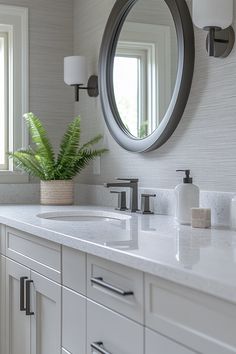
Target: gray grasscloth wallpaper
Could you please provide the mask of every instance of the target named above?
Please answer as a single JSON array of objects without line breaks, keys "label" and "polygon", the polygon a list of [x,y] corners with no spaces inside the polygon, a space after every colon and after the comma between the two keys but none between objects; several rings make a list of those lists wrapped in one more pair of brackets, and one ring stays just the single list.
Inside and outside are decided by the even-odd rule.
[{"label": "gray grasscloth wallpaper", "polygon": [[30,78],[30,111],[38,114],[43,121],[55,146],[58,144],[58,139],[64,131],[66,123],[70,121],[74,115],[73,106],[73,92],[64,84],[63,77],[63,60],[64,56],[73,54],[73,27],[72,23],[73,15],[73,0],[0,0],[1,4],[29,7],[29,44],[30,66],[29,70]]},{"label": "gray grasscloth wallpaper", "polygon": [[[92,172],[92,167],[87,169],[80,177],[81,183],[99,184],[119,176],[136,176],[140,178],[142,185],[146,187],[172,188],[182,179],[174,173],[177,168],[188,168],[192,169],[195,181],[203,190],[236,191],[236,47],[228,58],[222,60],[208,57],[205,48],[205,32],[195,28],[196,40],[196,58],[194,78],[190,97],[183,117],[177,129],[169,141],[158,150],[150,153],[140,154],[129,153],[124,150],[113,140],[104,124],[99,99],[88,98],[86,94],[82,93],[80,102],[75,104],[75,114],[81,114],[84,139],[90,137],[101,131],[104,135],[104,143],[111,151],[101,160],[101,176],[95,176]],[[89,62],[89,74],[97,73],[98,60],[100,43],[108,16],[115,0],[74,0],[74,48],[75,54],[85,55]]]}]

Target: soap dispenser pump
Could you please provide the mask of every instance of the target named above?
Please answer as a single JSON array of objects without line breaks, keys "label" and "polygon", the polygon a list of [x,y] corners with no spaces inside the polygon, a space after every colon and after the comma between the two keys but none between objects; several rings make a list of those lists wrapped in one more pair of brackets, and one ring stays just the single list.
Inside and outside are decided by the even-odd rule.
[{"label": "soap dispenser pump", "polygon": [[183,179],[183,183],[180,184],[176,186],[175,190],[176,198],[176,218],[179,223],[185,225],[190,225],[191,223],[191,209],[194,208],[198,208],[199,206],[199,188],[195,185],[193,184],[193,180],[191,176],[190,175],[190,170],[178,170],[175,172],[183,172],[185,173],[185,177]]}]

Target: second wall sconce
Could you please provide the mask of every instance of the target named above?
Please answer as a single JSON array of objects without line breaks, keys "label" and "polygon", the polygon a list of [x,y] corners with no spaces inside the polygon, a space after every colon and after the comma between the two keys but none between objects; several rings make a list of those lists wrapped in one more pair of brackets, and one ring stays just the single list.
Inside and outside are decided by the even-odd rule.
[{"label": "second wall sconce", "polygon": [[209,56],[214,57],[220,58],[224,58],[228,56],[232,50],[235,42],[235,34],[234,30],[231,25],[233,22],[233,0],[193,0],[193,21],[196,26],[209,32],[208,33],[206,44],[207,49]]},{"label": "second wall sconce", "polygon": [[75,99],[78,103],[79,99],[79,90],[87,90],[89,97],[96,97],[99,95],[98,86],[98,77],[95,75],[90,76],[87,83],[87,67],[86,58],[82,56],[70,56],[64,58],[64,82],[68,85],[75,87]]}]

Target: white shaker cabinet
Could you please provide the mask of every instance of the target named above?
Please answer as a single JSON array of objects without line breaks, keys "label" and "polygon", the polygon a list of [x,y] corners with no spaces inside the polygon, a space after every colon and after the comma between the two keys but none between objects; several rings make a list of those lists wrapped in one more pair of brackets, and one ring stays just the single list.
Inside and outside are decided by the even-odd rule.
[{"label": "white shaker cabinet", "polygon": [[6,354],[30,354],[30,317],[26,316],[25,309],[25,281],[30,279],[30,270],[27,268],[9,259],[6,259],[6,323]]},{"label": "white shaker cabinet", "polygon": [[197,354],[197,353],[171,340],[166,337],[163,336],[148,329],[146,329],[145,332],[145,354]]},{"label": "white shaker cabinet", "polygon": [[31,289],[31,293],[32,305],[30,309],[33,313],[31,317],[31,336],[30,340],[31,344],[31,354],[61,354],[61,286],[58,284],[32,271],[31,272],[31,281],[30,285]]},{"label": "white shaker cabinet", "polygon": [[202,354],[236,354],[236,339],[235,335],[236,321],[236,305],[193,289],[147,274],[145,276],[145,315],[146,327],[171,339],[175,342],[181,343],[185,348],[193,348],[192,350]]},{"label": "white shaker cabinet", "polygon": [[61,287],[52,281],[9,259],[6,259],[6,322],[6,346],[5,353],[0,354],[61,354]]},{"label": "white shaker cabinet", "polygon": [[137,270],[72,249],[8,227],[1,227],[0,252],[0,354],[200,354],[236,354],[235,326],[236,322],[236,305],[227,301]]}]

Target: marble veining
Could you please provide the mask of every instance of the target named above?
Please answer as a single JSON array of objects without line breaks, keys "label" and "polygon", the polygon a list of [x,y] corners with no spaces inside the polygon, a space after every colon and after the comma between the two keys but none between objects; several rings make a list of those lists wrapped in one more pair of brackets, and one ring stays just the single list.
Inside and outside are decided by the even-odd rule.
[{"label": "marble veining", "polygon": [[80,222],[47,220],[37,217],[37,214],[63,210],[69,211],[84,210],[102,210],[111,212],[110,208],[91,206],[54,207],[34,205],[6,205],[0,207],[0,223],[4,224],[52,241],[119,263],[126,265],[163,278],[236,303],[236,232],[226,228],[198,229],[193,229],[189,226],[178,226],[172,216],[129,214],[132,218],[125,220],[117,220],[109,222],[104,221],[98,222],[84,221]]}]

